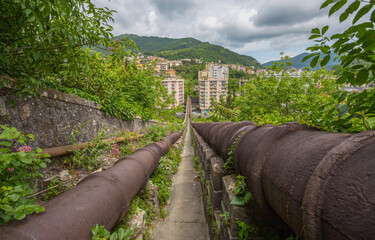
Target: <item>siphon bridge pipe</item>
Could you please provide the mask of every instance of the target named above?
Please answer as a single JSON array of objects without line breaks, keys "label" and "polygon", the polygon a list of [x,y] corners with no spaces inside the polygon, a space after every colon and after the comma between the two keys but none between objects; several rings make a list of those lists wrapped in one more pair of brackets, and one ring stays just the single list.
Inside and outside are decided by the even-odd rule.
[{"label": "siphon bridge pipe", "polygon": [[192,123],[192,125],[205,141],[226,161],[228,157],[228,152],[234,143],[233,161],[236,172],[246,177],[247,185],[259,207],[269,215],[282,219],[300,238],[317,240],[322,239],[373,239],[375,232],[375,131],[367,131],[355,134],[326,132],[296,123],[287,123],[279,126],[269,125],[257,126],[250,122],[241,123]]}]

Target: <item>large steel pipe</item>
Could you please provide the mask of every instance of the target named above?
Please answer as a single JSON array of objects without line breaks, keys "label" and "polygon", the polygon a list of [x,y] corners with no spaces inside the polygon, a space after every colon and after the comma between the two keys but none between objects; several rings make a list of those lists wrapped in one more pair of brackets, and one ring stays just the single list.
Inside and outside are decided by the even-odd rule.
[{"label": "large steel pipe", "polygon": [[127,212],[130,205],[131,201],[139,191],[147,182],[148,178],[158,165],[158,161],[169,149],[172,144],[181,136],[183,131],[167,135],[164,141],[157,142],[138,150],[131,155],[120,159],[114,166],[103,172],[92,174],[81,181],[77,186],[48,202],[44,205],[45,211],[39,214],[31,215],[20,221],[15,221],[5,224],[0,227],[0,239],[15,240],[23,239],[27,240],[72,239],[90,239],[91,235],[91,229],[97,224],[104,225],[106,229],[110,229],[120,222]]},{"label": "large steel pipe", "polygon": [[[248,186],[260,208],[272,216],[279,217],[294,230],[296,234],[306,239],[373,239],[375,231],[375,131],[368,131],[357,134],[337,133],[324,132],[295,123],[288,123],[280,126],[266,125],[257,127],[253,125],[246,125],[236,131],[228,131],[233,125],[214,123],[207,125],[203,123],[193,123],[192,125],[205,141],[212,144],[217,153],[225,159],[230,146],[237,141],[233,158],[236,171],[246,177]],[[226,139],[227,144],[216,144],[214,139]],[[217,131],[214,135],[206,134],[213,128]],[[217,149],[218,145],[227,149]]]}]

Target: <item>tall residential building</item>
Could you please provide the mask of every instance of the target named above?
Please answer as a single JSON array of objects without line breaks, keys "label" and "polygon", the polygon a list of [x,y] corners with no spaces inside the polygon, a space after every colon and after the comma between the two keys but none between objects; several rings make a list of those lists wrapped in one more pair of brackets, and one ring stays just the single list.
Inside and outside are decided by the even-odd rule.
[{"label": "tall residential building", "polygon": [[199,106],[202,111],[206,111],[211,109],[211,103],[212,105],[211,98],[218,103],[221,97],[226,98],[228,90],[228,77],[229,73],[228,66],[220,64],[214,63],[206,63],[206,69],[198,72],[199,88]]},{"label": "tall residential building", "polygon": [[184,79],[172,78],[166,78],[162,81],[163,83],[163,84],[166,88],[168,92],[168,94],[174,95],[175,101],[176,101],[174,105],[173,103],[173,107],[175,106],[184,104]]}]

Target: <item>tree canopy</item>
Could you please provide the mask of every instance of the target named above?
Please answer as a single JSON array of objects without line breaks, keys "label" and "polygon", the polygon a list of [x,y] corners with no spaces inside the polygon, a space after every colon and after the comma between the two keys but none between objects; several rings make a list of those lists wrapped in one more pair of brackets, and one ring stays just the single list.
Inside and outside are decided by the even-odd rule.
[{"label": "tree canopy", "polygon": [[[161,79],[154,77],[152,64],[140,67],[130,59],[134,58],[132,50],[137,48],[134,42],[126,38],[114,39],[112,33],[113,11],[106,8],[98,8],[89,0],[46,1],[36,0],[1,0],[0,45],[0,88],[7,84],[9,79],[13,79],[12,87],[16,89],[18,94],[36,94],[41,87],[50,87],[100,103],[102,109],[108,113],[126,119],[139,115],[146,119],[156,116],[156,112],[163,108],[165,104],[161,99],[167,98],[165,89],[162,85]],[[110,52],[107,56],[90,50],[93,46],[104,48]]]}]

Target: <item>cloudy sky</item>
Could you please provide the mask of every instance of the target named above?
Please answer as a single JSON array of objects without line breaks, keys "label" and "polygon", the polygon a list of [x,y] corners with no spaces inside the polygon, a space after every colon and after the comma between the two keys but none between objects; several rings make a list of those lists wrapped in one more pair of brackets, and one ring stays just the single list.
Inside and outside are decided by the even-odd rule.
[{"label": "cloudy sky", "polygon": [[145,36],[154,36],[175,38],[192,37],[202,41],[217,44],[236,52],[254,57],[261,63],[279,59],[281,50],[291,57],[306,51],[305,48],[314,44],[308,39],[312,28],[330,25],[329,33],[343,30],[348,24],[338,24],[338,18],[336,14],[328,18],[328,9],[319,10],[323,0],[92,0],[99,7],[105,6],[118,12],[114,14],[114,35],[129,33]]}]

